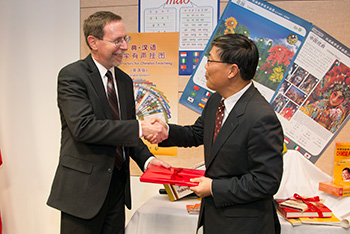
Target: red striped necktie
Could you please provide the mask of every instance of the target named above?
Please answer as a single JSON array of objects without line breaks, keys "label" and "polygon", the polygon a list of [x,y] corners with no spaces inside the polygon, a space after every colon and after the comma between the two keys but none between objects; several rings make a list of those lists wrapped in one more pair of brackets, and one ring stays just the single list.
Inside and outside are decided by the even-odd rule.
[{"label": "red striped necktie", "polygon": [[224,99],[222,99],[216,113],[215,126],[213,141],[214,142],[219,132],[221,127],[224,114],[225,105],[224,104]]},{"label": "red striped necktie", "polygon": [[[107,92],[108,100],[112,113],[113,117],[117,120],[120,120],[119,114],[118,101],[114,84],[113,80],[113,76],[111,72],[109,71],[107,71],[106,75],[108,79],[107,88]],[[120,170],[124,161],[122,147],[120,146],[116,146],[116,155],[115,166]]]}]

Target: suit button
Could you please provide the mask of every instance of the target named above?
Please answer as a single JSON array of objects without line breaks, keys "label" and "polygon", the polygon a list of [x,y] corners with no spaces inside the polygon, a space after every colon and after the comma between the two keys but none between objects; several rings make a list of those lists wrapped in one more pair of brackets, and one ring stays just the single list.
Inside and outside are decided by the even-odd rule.
[{"label": "suit button", "polygon": [[108,172],[111,173],[113,172],[113,169],[112,168],[108,168]]}]

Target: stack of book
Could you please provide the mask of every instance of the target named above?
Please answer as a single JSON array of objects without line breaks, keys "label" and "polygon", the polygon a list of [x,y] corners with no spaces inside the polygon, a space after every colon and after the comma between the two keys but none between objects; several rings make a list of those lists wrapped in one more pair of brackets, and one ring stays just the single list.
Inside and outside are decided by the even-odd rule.
[{"label": "stack of book", "polygon": [[305,198],[298,196],[294,196],[293,198],[289,198],[284,200],[278,200],[278,211],[282,217],[283,217],[293,225],[310,224],[336,225],[340,225],[341,221],[333,214],[331,210],[318,199],[318,197],[310,198]]}]

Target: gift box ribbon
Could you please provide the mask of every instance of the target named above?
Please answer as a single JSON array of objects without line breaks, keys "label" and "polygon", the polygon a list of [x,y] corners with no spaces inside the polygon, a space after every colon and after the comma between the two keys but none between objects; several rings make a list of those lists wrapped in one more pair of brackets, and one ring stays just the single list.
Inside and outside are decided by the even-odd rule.
[{"label": "gift box ribbon", "polygon": [[[324,218],[322,211],[315,205],[311,203],[314,202],[320,202],[319,196],[312,197],[308,198],[305,198],[295,193],[293,197],[296,198],[293,200],[300,200],[304,202],[308,207],[311,211],[313,211],[317,212],[320,218]],[[321,205],[323,204],[318,204]]]},{"label": "gift box ribbon", "polygon": [[199,183],[191,182],[190,183],[190,179],[193,178],[204,176],[204,173],[200,170],[196,171],[198,170],[180,168],[170,167],[172,168],[167,168],[151,165],[149,169],[154,173],[157,174],[170,176],[169,179],[169,180],[174,181],[183,181],[187,183],[189,183],[193,185],[197,185]]}]

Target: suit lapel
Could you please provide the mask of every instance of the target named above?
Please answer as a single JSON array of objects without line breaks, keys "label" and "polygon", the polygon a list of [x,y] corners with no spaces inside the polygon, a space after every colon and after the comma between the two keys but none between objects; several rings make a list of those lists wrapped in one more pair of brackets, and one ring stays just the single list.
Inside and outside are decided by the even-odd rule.
[{"label": "suit lapel", "polygon": [[113,119],[113,116],[110,109],[107,98],[105,89],[102,82],[100,74],[95,64],[92,59],[91,54],[85,59],[85,60],[89,68],[90,74],[89,73],[89,78],[94,88],[99,99],[103,109],[108,119]]},{"label": "suit lapel", "polygon": [[[206,166],[209,167],[212,162],[216,157],[217,156],[220,149],[222,148],[226,141],[230,136],[238,125],[238,119],[236,114],[234,110],[231,111],[231,112],[224,123],[224,124],[220,130],[220,131],[216,138],[215,142],[212,143],[211,148],[208,155]],[[215,121],[215,116],[214,119]]]},{"label": "suit lapel", "polygon": [[[207,169],[211,164],[218,154],[219,151],[223,146],[228,138],[233,134],[234,130],[238,127],[239,123],[238,120],[240,116],[244,115],[245,110],[248,103],[251,97],[254,93],[255,88],[252,84],[251,86],[243,95],[238,101],[234,107],[229,114],[216,138],[215,142],[213,143],[212,144],[209,150],[208,156],[206,159],[207,163],[206,164]],[[215,113],[214,116],[210,118],[214,120],[209,122],[213,122],[212,127],[210,123],[211,132],[213,133],[214,131],[215,119]],[[219,105],[218,103],[217,106]]]}]

